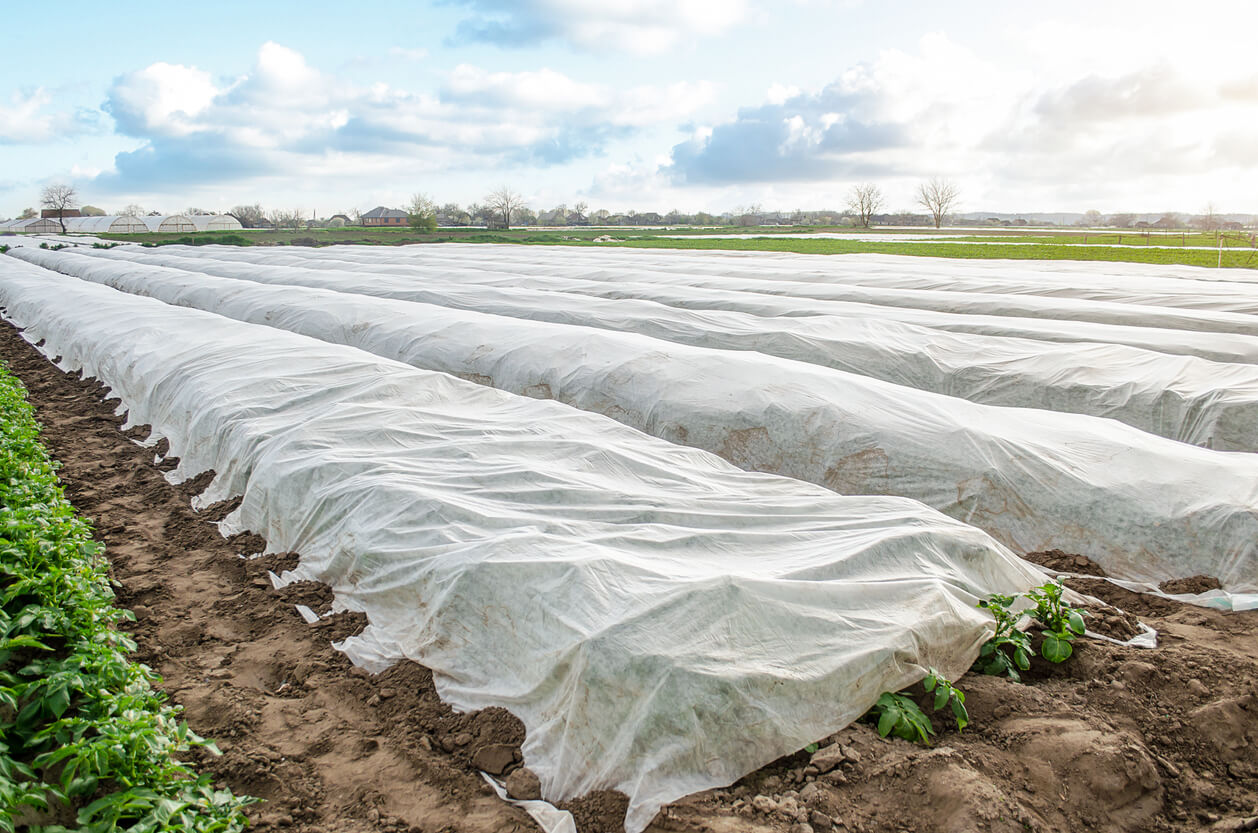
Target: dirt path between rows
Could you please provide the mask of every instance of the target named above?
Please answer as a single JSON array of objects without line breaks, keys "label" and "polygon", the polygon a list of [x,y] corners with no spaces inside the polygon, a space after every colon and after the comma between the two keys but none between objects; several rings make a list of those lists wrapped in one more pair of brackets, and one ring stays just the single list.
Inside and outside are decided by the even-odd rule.
[{"label": "dirt path between rows", "polygon": [[[472,765],[492,751],[510,758],[524,736],[520,723],[500,709],[459,716],[438,701],[428,670],[407,661],[376,677],[354,669],[330,644],[362,627],[361,616],[344,614],[310,627],[293,608],[299,602],[323,613],[332,602],[328,587],[305,583],[274,591],[265,574],[294,565],[296,554],[243,560],[264,547],[256,535],[223,540],[212,523],[229,507],[197,514],[188,503],[207,478],[173,488],[152,454],[124,437],[100,386],[62,374],[5,324],[0,326],[0,354],[27,386],[69,497],[105,542],[121,604],[135,610],[139,659],[156,669],[195,731],[218,740],[223,757],[197,756],[201,765],[235,790],[268,800],[251,813],[255,829],[334,833],[362,831],[537,831],[525,813],[493,796]],[[962,735],[945,725],[931,748],[880,738],[866,725],[851,726],[825,741],[814,756],[802,751],[749,775],[730,788],[703,792],[664,809],[652,831],[943,832],[1258,830],[1258,612],[1226,614],[1123,591],[1093,578],[1075,584],[1138,615],[1161,632],[1161,647],[1151,651],[1085,640],[1065,666],[1035,665],[1025,685],[969,674],[962,681],[973,723]],[[582,833],[620,831],[625,799],[607,792],[570,804]]]}]

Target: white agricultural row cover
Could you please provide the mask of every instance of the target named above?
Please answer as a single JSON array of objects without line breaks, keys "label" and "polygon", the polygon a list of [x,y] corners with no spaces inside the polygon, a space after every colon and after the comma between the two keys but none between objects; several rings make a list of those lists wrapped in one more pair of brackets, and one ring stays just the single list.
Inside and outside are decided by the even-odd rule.
[{"label": "white agricultural row cover", "polygon": [[340,605],[366,612],[370,627],[344,647],[373,664],[406,656],[431,667],[439,694],[459,709],[505,706],[528,728],[523,754],[552,801],[613,787],[630,795],[627,831],[642,831],[661,804],[694,791],[723,784],[850,723],[886,691],[912,684],[932,665],[958,677],[991,631],[979,597],[1025,590],[1043,577],[982,532],[907,499],[843,496],[798,480],[741,471],[713,455],[662,442],[604,417],[419,370],[366,352],[125,293],[0,257],[0,307],[44,353],[103,381],[129,410],[129,424],[150,423],[181,460],[178,476],[217,471],[199,506],[242,493],[243,503],[227,522],[263,534],[271,551],[300,551],[299,576],[330,583]]},{"label": "white agricultural row cover", "polygon": [[[404,248],[401,256],[375,247],[354,247],[331,256],[384,266],[399,266],[404,260],[430,267],[491,269],[507,260],[524,275],[654,283],[748,291],[954,313],[1055,319],[1212,332],[1258,333],[1258,327],[1248,315],[1258,311],[1258,286],[1242,279],[1258,279],[1250,270],[1194,270],[1212,275],[1208,281],[1116,271],[1114,264],[1054,264],[1050,270],[1032,261],[970,261],[911,257],[791,255],[630,249],[596,250],[568,247],[527,247],[533,254],[519,265],[520,256],[497,251],[505,247],[449,244]],[[283,254],[324,262],[323,250],[292,250]],[[1220,280],[1217,273],[1224,272],[1231,280]]]},{"label": "white agricultural row cover", "polygon": [[[518,274],[551,278],[566,277],[618,283],[630,282],[759,293],[809,300],[838,301],[967,315],[1019,317],[1203,332],[1221,332],[1258,336],[1258,321],[1248,314],[1200,309],[1181,309],[1145,304],[1134,295],[1120,302],[1058,297],[872,285],[831,273],[824,282],[807,273],[762,275],[754,266],[722,270],[709,263],[705,274],[686,267],[690,257],[679,260],[672,252],[629,250],[636,259],[611,258],[620,265],[611,269],[600,252],[568,247],[530,248],[531,258],[500,251],[504,248],[472,244],[415,247],[406,249],[407,258],[417,264],[464,270],[475,267],[490,268],[505,262]],[[384,265],[395,265],[399,259],[361,249],[353,255]],[[841,258],[812,257],[815,260],[844,262]],[[1254,285],[1246,285],[1247,295],[1256,296]]]},{"label": "white agricultural row cover", "polygon": [[[683,278],[669,282],[650,281],[653,261],[670,261],[672,252],[634,252],[643,258],[642,269],[596,270],[571,264],[573,256],[583,256],[584,250],[560,247],[502,246],[442,246],[405,247],[394,265],[369,261],[379,254],[343,253],[324,254],[328,249],[266,251],[213,246],[213,253],[199,252],[197,247],[170,247],[161,257],[201,258],[206,256],[249,263],[343,270],[345,265],[322,260],[366,257],[357,267],[371,274],[407,275],[473,284],[482,284],[615,299],[640,299],[695,311],[731,311],[766,317],[817,318],[816,326],[825,326],[836,318],[892,321],[951,332],[1065,343],[1085,342],[1123,345],[1170,354],[1194,356],[1214,361],[1258,364],[1258,336],[1219,332],[1203,332],[1153,327],[987,314],[964,314],[855,302],[796,298],[757,292],[689,286]],[[469,248],[500,249],[490,255],[469,253],[466,260],[455,252]],[[579,271],[597,280],[562,276]],[[446,254],[416,253],[417,249],[447,250]],[[143,253],[131,249],[120,257],[143,257]]]},{"label": "white agricultural row cover", "polygon": [[140,264],[41,252],[23,257],[132,293],[350,345],[419,367],[451,373],[516,393],[550,398],[604,414],[657,436],[717,453],[744,468],[788,475],[850,494],[894,494],[916,499],[985,530],[1020,553],[1056,549],[1090,556],[1115,577],[1151,583],[1203,573],[1218,577],[1226,591],[1258,593],[1258,456],[1208,451],[1150,435],[1109,420],[1028,409],[994,408],[758,353],[682,346],[632,334],[532,321],[291,285],[276,286]]},{"label": "white agricultural row cover", "polygon": [[[1037,408],[1112,418],[1162,437],[1220,450],[1258,451],[1258,366],[1218,362],[1122,346],[1086,343],[1059,343],[947,332],[890,321],[850,317],[762,317],[740,312],[686,310],[648,301],[607,299],[539,290],[445,281],[443,269],[426,276],[410,266],[397,275],[387,266],[371,266],[344,261],[340,252],[329,252],[329,261],[345,269],[261,265],[217,259],[221,248],[198,257],[158,254],[146,250],[92,254],[109,263],[124,261],[273,284],[312,286],[521,318],[635,333],[691,346],[752,351],[827,367],[990,405]],[[21,257],[71,274],[86,275],[84,261],[45,252],[27,252]],[[482,279],[509,282],[511,275],[495,270]],[[288,258],[298,264],[315,264],[317,258]],[[266,254],[266,261],[285,255]]]}]

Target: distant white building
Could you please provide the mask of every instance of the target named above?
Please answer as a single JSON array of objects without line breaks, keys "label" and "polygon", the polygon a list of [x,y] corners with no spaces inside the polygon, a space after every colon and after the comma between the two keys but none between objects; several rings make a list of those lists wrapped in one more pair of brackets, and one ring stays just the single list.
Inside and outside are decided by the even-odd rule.
[{"label": "distant white building", "polygon": [[111,215],[104,216],[90,216],[65,219],[66,229],[69,233],[91,234],[110,233],[116,234],[143,233],[150,231],[141,218],[131,216]]},{"label": "distant white building", "polygon": [[155,215],[141,218],[150,232],[171,233],[191,233],[196,232],[197,228],[192,219],[185,215]]},{"label": "distant white building", "polygon": [[234,216],[226,214],[218,215],[193,215],[189,218],[198,231],[225,231],[240,230],[244,227]]},{"label": "distant white building", "polygon": [[60,233],[62,228],[58,219],[44,218],[35,218],[14,220],[0,226],[0,233],[19,234],[37,234]]}]

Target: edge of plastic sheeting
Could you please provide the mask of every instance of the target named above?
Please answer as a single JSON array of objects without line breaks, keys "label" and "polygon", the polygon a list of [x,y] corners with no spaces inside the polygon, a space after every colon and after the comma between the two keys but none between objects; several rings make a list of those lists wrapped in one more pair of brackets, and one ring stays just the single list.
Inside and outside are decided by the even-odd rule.
[{"label": "edge of plastic sheeting", "polygon": [[[1120,579],[1111,577],[1052,570],[1036,564],[1047,575],[1061,577],[1101,580],[1127,590],[1177,602],[1228,612],[1238,612],[1258,609],[1258,593],[1231,592],[1220,589],[1211,590],[1197,594],[1168,594],[1155,585],[1137,581]],[[1078,594],[1082,598],[1095,599],[1085,594]]]},{"label": "edge of plastic sheeting", "polygon": [[1105,580],[1122,588],[1170,600],[1228,612],[1237,612],[1258,609],[1258,593],[1235,593],[1219,589],[1196,594],[1169,594],[1152,585],[1134,581],[1106,578]]},{"label": "edge of plastic sheeting", "polygon": [[501,799],[521,808],[531,816],[546,833],[578,833],[573,816],[567,811],[562,810],[543,800],[518,800],[510,797],[503,786],[490,775],[482,771],[481,775]]}]

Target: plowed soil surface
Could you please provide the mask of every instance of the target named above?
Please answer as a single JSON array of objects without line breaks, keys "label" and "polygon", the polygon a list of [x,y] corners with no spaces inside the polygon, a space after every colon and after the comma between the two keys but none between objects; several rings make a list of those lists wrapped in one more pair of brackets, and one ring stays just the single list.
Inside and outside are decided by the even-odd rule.
[{"label": "plowed soil surface", "polygon": [[[376,677],[354,668],[330,644],[364,626],[363,619],[345,614],[308,626],[294,608],[299,602],[323,613],[332,602],[328,587],[306,583],[275,591],[266,574],[296,564],[296,553],[245,560],[265,545],[256,535],[222,539],[214,523],[230,506],[194,513],[188,501],[209,479],[170,486],[153,454],[119,431],[121,421],[100,385],[61,373],[6,325],[0,325],[0,353],[26,385],[70,498],[106,545],[120,602],[135,611],[139,659],[157,670],[194,730],[218,741],[223,757],[200,756],[197,763],[235,790],[267,799],[252,811],[254,829],[338,833],[357,831],[526,831],[539,829],[524,812],[494,796],[477,771],[488,760],[515,767],[524,728],[501,709],[457,715],[438,700],[428,670],[405,662]],[[911,831],[1143,831],[1258,830],[1258,612],[1222,613],[1118,589],[1097,576],[1068,582],[1135,615],[1161,634],[1154,651],[1081,639],[1074,658],[1059,667],[1037,662],[1023,684],[970,674],[961,680],[973,724],[962,734],[936,715],[937,736],[930,747],[881,738],[861,723],[822,741],[820,750],[784,758],[729,787],[694,795],[663,810],[652,831]],[[570,804],[582,833],[620,830],[624,797],[603,792]],[[1086,559],[1055,552],[1038,560],[1072,573],[1100,573]],[[1130,620],[1098,610],[1097,623],[1121,633]]]}]

